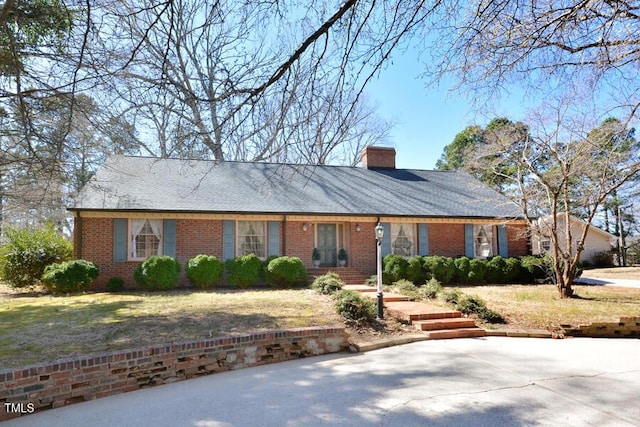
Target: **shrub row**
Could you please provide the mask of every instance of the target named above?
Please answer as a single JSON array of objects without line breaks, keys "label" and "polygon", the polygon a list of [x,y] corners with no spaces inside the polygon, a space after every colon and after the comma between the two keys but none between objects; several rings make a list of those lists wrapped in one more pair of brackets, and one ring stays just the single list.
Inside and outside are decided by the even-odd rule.
[{"label": "shrub row", "polygon": [[498,256],[486,259],[466,258],[468,257],[453,258],[438,256],[416,256],[408,259],[397,255],[386,255],[383,260],[383,282],[388,285],[404,279],[418,285],[432,278],[437,280],[444,285],[455,283],[461,284],[506,283],[525,283],[537,280],[546,280],[552,273],[550,259],[546,257],[527,256],[519,258],[505,258]]},{"label": "shrub row", "polygon": [[[238,257],[223,263],[214,256],[200,254],[188,261],[186,265],[186,273],[190,282],[199,288],[206,289],[218,285],[222,282],[223,273],[226,269],[228,283],[239,288],[246,288],[254,285],[261,279],[271,286],[278,287],[290,287],[305,286],[307,282],[307,272],[301,260],[296,257],[271,257],[263,262],[254,254]],[[173,289],[179,281],[180,265],[175,259],[167,256],[154,256],[145,260],[134,272],[134,280],[142,289],[151,291]]]}]

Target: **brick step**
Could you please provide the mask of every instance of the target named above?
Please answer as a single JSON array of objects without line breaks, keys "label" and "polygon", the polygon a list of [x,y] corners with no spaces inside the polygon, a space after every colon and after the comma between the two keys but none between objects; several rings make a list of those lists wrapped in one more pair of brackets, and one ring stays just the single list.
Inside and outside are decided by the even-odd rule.
[{"label": "brick step", "polygon": [[370,276],[358,270],[352,268],[346,267],[338,267],[334,268],[312,268],[308,270],[308,274],[311,278],[319,276],[331,272],[335,273],[347,284],[363,284]]},{"label": "brick step", "polygon": [[486,336],[486,331],[482,329],[478,328],[460,328],[456,329],[448,329],[433,331],[429,331],[425,332],[429,339],[442,339],[463,338],[467,338],[482,337]]},{"label": "brick step", "polygon": [[[408,301],[408,297],[404,295],[400,294],[388,293],[383,293],[383,301],[386,306],[386,303],[397,302],[403,302]],[[377,299],[377,292],[362,292],[362,295],[373,299]]]},{"label": "brick step", "polygon": [[475,328],[476,326],[474,319],[460,317],[456,318],[440,319],[421,320],[415,321],[411,323],[419,330],[425,331],[446,330],[465,328]]},{"label": "brick step", "polygon": [[385,304],[390,314],[402,321],[409,323],[422,320],[439,319],[460,318],[461,314],[459,311],[425,304],[419,302],[409,301],[402,302],[390,302]]},{"label": "brick step", "polygon": [[351,290],[364,293],[373,292],[377,292],[377,288],[373,286],[370,286],[362,284],[348,284],[342,289]]}]

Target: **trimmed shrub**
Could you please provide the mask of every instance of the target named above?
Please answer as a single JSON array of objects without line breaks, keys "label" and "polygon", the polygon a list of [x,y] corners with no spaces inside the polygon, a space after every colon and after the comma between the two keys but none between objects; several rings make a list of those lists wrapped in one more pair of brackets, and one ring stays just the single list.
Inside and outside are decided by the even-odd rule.
[{"label": "trimmed shrub", "polygon": [[469,282],[469,274],[471,271],[470,259],[467,257],[458,257],[454,261],[455,270],[454,281],[458,283],[465,284]]},{"label": "trimmed shrub", "polygon": [[300,258],[283,256],[272,260],[269,264],[267,269],[268,273],[268,282],[271,286],[280,287],[293,287],[306,286],[308,283],[307,271],[303,263]]},{"label": "trimmed shrub", "polygon": [[404,258],[400,256],[396,255],[388,255],[383,258],[383,282],[388,285],[399,280],[406,279],[407,275],[408,261]]},{"label": "trimmed shrub", "polygon": [[503,317],[498,313],[488,308],[485,303],[480,297],[473,295],[462,295],[458,300],[456,304],[456,309],[466,315],[475,314],[480,318],[490,323],[504,323],[505,321]]},{"label": "trimmed shrub", "polygon": [[73,246],[54,230],[53,226],[49,226],[43,229],[6,229],[5,234],[7,242],[0,250],[0,278],[10,286],[14,288],[32,287],[41,283],[41,279],[47,266],[54,263],[59,263],[69,260],[73,255]]},{"label": "trimmed shrub", "polygon": [[486,277],[487,265],[485,260],[479,259],[470,259],[470,267],[469,278],[468,283],[481,284],[485,283]]},{"label": "trimmed shrub", "polygon": [[443,290],[441,283],[436,279],[432,278],[419,288],[419,292],[426,298],[433,299],[437,297],[439,293]]},{"label": "trimmed shrub", "polygon": [[506,282],[505,278],[506,262],[504,258],[500,256],[496,256],[488,260],[486,264],[486,275],[485,280],[489,283],[498,284]]},{"label": "trimmed shrub", "polygon": [[192,258],[187,262],[186,269],[187,276],[191,283],[201,289],[207,289],[221,282],[222,275],[224,268],[222,262],[218,260],[215,256],[201,254]]},{"label": "trimmed shrub", "polygon": [[359,292],[348,290],[340,290],[334,294],[335,301],[334,305],[338,313],[347,319],[359,323],[365,323],[374,319],[376,315],[376,308],[374,303],[371,299],[362,296]]},{"label": "trimmed shrub", "polygon": [[406,296],[410,300],[419,300],[423,297],[419,291],[419,288],[412,282],[408,280],[400,280],[393,283],[393,287],[395,291],[401,294]]},{"label": "trimmed shrub", "polygon": [[107,291],[115,293],[123,291],[124,287],[124,279],[120,277],[111,277],[108,281],[106,285]]},{"label": "trimmed shrub", "polygon": [[228,275],[228,282],[240,288],[246,288],[250,286],[255,285],[259,278],[262,267],[262,263],[258,257],[254,254],[250,254],[229,260],[225,264]]},{"label": "trimmed shrub", "polygon": [[406,271],[406,278],[412,282],[416,285],[424,283],[428,278],[428,273],[424,267],[424,260],[422,256],[414,256],[408,260],[408,263]]},{"label": "trimmed shrub", "polygon": [[345,284],[336,273],[330,272],[329,273],[316,277],[313,282],[311,286],[312,289],[319,293],[328,295],[333,294],[339,291],[343,288]]},{"label": "trimmed shrub", "polygon": [[268,257],[262,263],[261,276],[263,280],[267,283],[269,282],[269,274],[268,269],[269,263],[273,260],[278,258],[278,256],[276,255],[272,255]]},{"label": "trimmed shrub", "polygon": [[524,256],[520,258],[521,263],[522,281],[527,282],[553,281],[553,270],[551,256],[547,254],[543,256]]},{"label": "trimmed shrub", "polygon": [[424,267],[427,272],[431,274],[431,276],[439,281],[444,285],[451,283],[455,274],[455,265],[453,259],[451,258],[440,256],[428,256],[423,258],[424,260]]},{"label": "trimmed shrub", "polygon": [[97,279],[99,274],[98,268],[92,262],[84,260],[75,260],[58,263],[53,263],[46,267],[42,279],[42,283],[47,290],[54,293],[69,293],[82,291],[91,283]]},{"label": "trimmed shrub", "polygon": [[521,273],[521,261],[517,258],[507,258],[505,262],[506,262],[505,268],[503,273],[504,275],[504,283],[511,283],[520,281]]},{"label": "trimmed shrub", "polygon": [[148,291],[160,291],[174,289],[179,280],[179,275],[181,268],[177,260],[169,256],[151,256],[144,261],[134,272],[134,279],[141,288]]},{"label": "trimmed shrub", "polygon": [[459,289],[455,288],[453,289],[446,289],[439,293],[438,296],[440,299],[448,303],[456,305],[455,304],[459,301],[463,294],[462,293]]}]

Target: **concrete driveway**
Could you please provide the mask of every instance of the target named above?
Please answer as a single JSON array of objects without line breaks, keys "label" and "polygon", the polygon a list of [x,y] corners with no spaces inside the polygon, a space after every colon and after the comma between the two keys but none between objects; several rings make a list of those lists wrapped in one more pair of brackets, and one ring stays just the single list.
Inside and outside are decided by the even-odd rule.
[{"label": "concrete driveway", "polygon": [[353,355],[343,354],[312,358],[214,375],[42,412],[6,422],[2,426],[194,426],[198,427],[229,426],[470,426],[640,426],[640,340],[626,339],[611,340],[582,338],[560,340],[489,337],[485,338],[427,341]]},{"label": "concrete driveway", "polygon": [[607,278],[591,278],[581,277],[575,280],[576,284],[600,285],[603,286],[616,286],[625,287],[640,288],[640,280],[627,279]]}]

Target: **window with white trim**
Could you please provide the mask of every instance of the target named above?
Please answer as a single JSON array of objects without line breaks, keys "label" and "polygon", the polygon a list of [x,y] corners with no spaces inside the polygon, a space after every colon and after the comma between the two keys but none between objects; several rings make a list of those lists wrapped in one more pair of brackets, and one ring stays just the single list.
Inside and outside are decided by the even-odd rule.
[{"label": "window with white trim", "polygon": [[551,241],[549,240],[542,240],[541,243],[541,247],[543,251],[549,252],[551,249]]},{"label": "window with white trim", "polygon": [[244,256],[252,253],[261,258],[266,258],[266,222],[262,221],[237,221],[237,243],[236,248],[237,256]]},{"label": "window with white trim", "polygon": [[494,240],[493,225],[474,225],[475,247],[475,256],[478,258],[485,258],[489,257],[494,256]]},{"label": "window with white trim", "polygon": [[415,256],[414,224],[396,223],[391,223],[390,227],[391,235],[391,250],[392,254],[407,257]]},{"label": "window with white trim", "polygon": [[152,256],[162,254],[162,237],[163,224],[162,220],[148,219],[133,219],[129,221],[129,259],[134,260],[142,260]]}]

